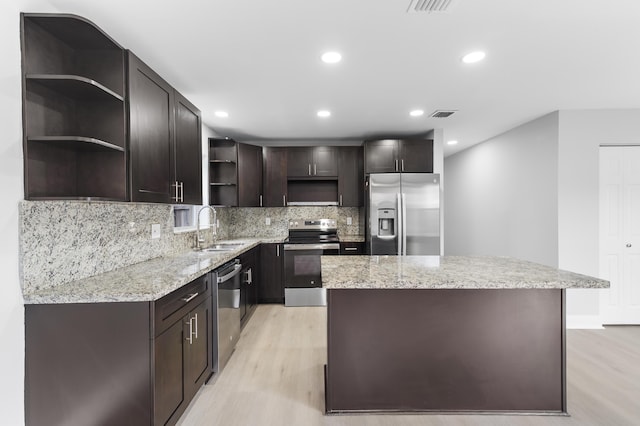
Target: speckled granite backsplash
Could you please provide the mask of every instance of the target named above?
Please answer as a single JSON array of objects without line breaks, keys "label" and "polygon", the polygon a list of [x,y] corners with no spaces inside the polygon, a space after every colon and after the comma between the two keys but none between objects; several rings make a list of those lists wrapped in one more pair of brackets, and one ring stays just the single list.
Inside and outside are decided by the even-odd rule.
[{"label": "speckled granite backsplash", "polygon": [[[340,236],[364,234],[364,209],[353,207],[319,206],[295,206],[291,207],[261,208],[227,208],[219,209],[218,214],[221,224],[221,233],[227,234],[235,238],[240,237],[275,237],[286,236],[288,232],[288,220],[295,218],[323,218],[336,219],[338,223],[338,232]],[[347,225],[347,217],[352,217],[352,225]],[[270,219],[270,225],[266,225],[266,218]]]},{"label": "speckled granite backsplash", "polygon": [[[174,234],[172,206],[159,204],[87,201],[22,201],[19,206],[20,224],[21,275],[24,292],[51,287],[92,276],[161,256],[168,256],[188,251],[194,244],[194,232]],[[330,207],[289,207],[285,208],[217,208],[220,225],[218,240],[245,237],[286,237],[288,218],[334,218],[338,220],[339,234],[343,236],[363,234],[363,209]],[[150,239],[151,224],[161,224],[161,238]],[[347,217],[352,217],[352,225],[346,225]],[[269,227],[264,223],[267,217],[272,221]],[[210,237],[210,232],[203,232],[205,236]]]},{"label": "speckled granite backsplash", "polygon": [[[176,254],[187,250],[194,245],[194,233],[173,234],[172,205],[115,202],[59,201],[22,201],[19,206],[20,223],[21,276],[24,292],[39,288],[47,288],[68,282],[92,276],[161,256]],[[161,224],[161,236],[157,239],[150,238],[152,224]]]}]

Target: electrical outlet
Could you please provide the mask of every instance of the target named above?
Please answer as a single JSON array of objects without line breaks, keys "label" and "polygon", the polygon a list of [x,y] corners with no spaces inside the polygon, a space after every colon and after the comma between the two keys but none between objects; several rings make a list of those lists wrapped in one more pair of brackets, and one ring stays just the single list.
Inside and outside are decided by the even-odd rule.
[{"label": "electrical outlet", "polygon": [[160,238],[161,234],[161,229],[160,224],[152,224],[151,227],[151,237],[152,239],[156,239]]},{"label": "electrical outlet", "polygon": [[270,217],[266,217],[265,220],[265,224],[266,226],[270,226],[271,225],[271,221]]},{"label": "electrical outlet", "polygon": [[347,217],[346,222],[347,225],[352,225],[352,217]]}]

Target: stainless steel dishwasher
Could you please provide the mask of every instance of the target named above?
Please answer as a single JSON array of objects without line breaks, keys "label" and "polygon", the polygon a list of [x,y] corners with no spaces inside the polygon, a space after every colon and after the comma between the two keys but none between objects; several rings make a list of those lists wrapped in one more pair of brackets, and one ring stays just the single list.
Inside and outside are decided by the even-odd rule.
[{"label": "stainless steel dishwasher", "polygon": [[240,274],[242,267],[239,260],[234,260],[222,266],[216,270],[217,274],[217,292],[218,342],[217,359],[214,358],[214,371],[219,372],[223,369],[235,348],[238,339],[240,335],[240,323],[241,319],[240,306],[240,289],[241,285]]}]

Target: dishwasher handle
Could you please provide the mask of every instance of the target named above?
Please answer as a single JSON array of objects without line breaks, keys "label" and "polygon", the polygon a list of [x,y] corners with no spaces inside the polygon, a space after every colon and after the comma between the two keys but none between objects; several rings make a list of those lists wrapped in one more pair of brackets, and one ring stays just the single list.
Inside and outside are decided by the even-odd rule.
[{"label": "dishwasher handle", "polygon": [[217,281],[218,284],[220,284],[228,281],[239,274],[241,270],[242,266],[241,264],[235,264],[233,270],[227,274],[226,275],[218,276]]}]

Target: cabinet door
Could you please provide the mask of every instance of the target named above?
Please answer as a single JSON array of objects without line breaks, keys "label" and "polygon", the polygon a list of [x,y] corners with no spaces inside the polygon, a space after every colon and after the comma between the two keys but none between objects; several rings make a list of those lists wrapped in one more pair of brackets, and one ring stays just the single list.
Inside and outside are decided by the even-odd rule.
[{"label": "cabinet door", "polygon": [[338,176],[338,164],[337,147],[328,146],[313,147],[313,163],[311,168],[313,176],[334,177]]},{"label": "cabinet door", "polygon": [[184,373],[183,369],[184,361],[183,338],[183,321],[179,320],[160,335],[155,338],[154,342],[155,359],[154,412],[155,424],[166,424],[173,414],[185,400],[184,387]]},{"label": "cabinet door", "polygon": [[131,200],[142,202],[162,202],[167,203],[171,202],[172,189],[171,184],[172,180],[171,171],[174,134],[173,119],[174,89],[151,69],[129,51],[130,149],[130,168]]},{"label": "cabinet door", "polygon": [[260,255],[261,271],[260,275],[261,279],[261,284],[259,288],[259,303],[284,303],[284,292],[282,270],[283,266],[282,261],[283,252],[280,244],[261,244]]},{"label": "cabinet door", "polygon": [[340,206],[351,207],[358,207],[364,205],[364,193],[363,152],[362,147],[352,146],[338,148],[339,165],[338,170],[338,201]]},{"label": "cabinet door", "polygon": [[375,140],[365,142],[365,173],[391,173],[399,171],[398,156],[398,141],[389,139],[387,140]]},{"label": "cabinet door", "polygon": [[184,323],[184,367],[185,375],[184,380],[185,394],[187,401],[190,401],[200,387],[209,376],[211,372],[211,362],[210,336],[212,323],[211,310],[211,298],[209,297],[202,302],[188,314]]},{"label": "cabinet door", "polygon": [[287,177],[308,177],[313,175],[313,152],[311,148],[307,147],[287,147]]},{"label": "cabinet door", "polygon": [[174,147],[175,169],[175,181],[180,183],[180,202],[185,204],[202,205],[202,148],[201,125],[201,115],[198,109],[179,93],[175,91],[175,143]]},{"label": "cabinet door", "polygon": [[286,206],[287,190],[287,152],[286,148],[280,147],[263,147],[263,205],[266,207],[277,207]]},{"label": "cabinet door", "polygon": [[399,145],[400,147],[400,171],[402,172],[433,173],[433,140],[417,139],[412,139],[410,140],[402,140]]},{"label": "cabinet door", "polygon": [[238,154],[238,205],[241,207],[261,207],[262,185],[263,161],[262,156],[262,148],[257,146],[239,143],[237,144]]}]

